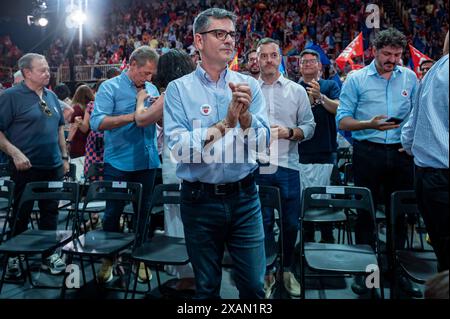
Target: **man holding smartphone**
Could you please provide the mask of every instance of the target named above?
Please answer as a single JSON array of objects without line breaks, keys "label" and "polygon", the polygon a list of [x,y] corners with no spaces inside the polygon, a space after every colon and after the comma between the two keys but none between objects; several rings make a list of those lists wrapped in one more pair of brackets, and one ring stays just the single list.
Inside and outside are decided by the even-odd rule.
[{"label": "man holding smartphone", "polygon": [[[353,165],[355,185],[369,188],[373,196],[375,207],[380,203],[384,203],[387,223],[389,223],[390,205],[390,197],[393,191],[413,189],[413,158],[407,154],[399,151],[402,147],[400,142],[401,126],[398,121],[389,118],[405,119],[409,114],[412,108],[412,101],[417,85],[417,79],[414,72],[404,67],[397,65],[397,61],[401,58],[406,44],[406,37],[398,30],[391,28],[378,33],[373,43],[374,47],[373,51],[375,58],[371,64],[355,72],[348,77],[342,88],[336,119],[339,129],[351,131],[354,140],[353,151]],[[374,226],[369,215],[362,212],[358,214],[355,230],[356,243],[374,245]],[[402,276],[399,282],[404,291],[415,297],[421,297],[421,292]],[[360,294],[367,292],[364,276],[357,276],[352,288],[355,293]],[[396,229],[398,243],[397,248],[405,244],[406,232],[401,221],[397,221],[398,229]]]}]

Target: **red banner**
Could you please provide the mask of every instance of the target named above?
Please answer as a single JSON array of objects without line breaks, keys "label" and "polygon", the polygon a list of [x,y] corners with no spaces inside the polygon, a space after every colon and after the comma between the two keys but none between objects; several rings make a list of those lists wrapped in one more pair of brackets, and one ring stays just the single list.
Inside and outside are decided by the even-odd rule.
[{"label": "red banner", "polygon": [[359,34],[345,49],[338,57],[336,60],[336,63],[342,71],[344,68],[347,62],[353,65],[353,61],[352,58],[358,56],[362,56],[364,52],[363,47],[363,42],[362,33],[359,33]]},{"label": "red banner", "polygon": [[420,69],[420,63],[425,60],[433,60],[426,55],[422,53],[410,44],[409,43],[409,47],[412,61],[413,65],[413,70],[420,79],[421,72]]}]

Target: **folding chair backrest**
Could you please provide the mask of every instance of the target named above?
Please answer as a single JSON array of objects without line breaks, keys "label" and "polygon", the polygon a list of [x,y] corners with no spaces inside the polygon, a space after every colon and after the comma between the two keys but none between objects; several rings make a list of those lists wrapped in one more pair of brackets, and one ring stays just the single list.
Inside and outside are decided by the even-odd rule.
[{"label": "folding chair backrest", "polygon": [[[367,188],[362,187],[340,186],[330,186],[328,187],[308,187],[302,192],[301,216],[303,219],[304,213],[307,209],[318,208],[352,209],[361,209],[369,212],[375,225],[375,213],[373,201],[370,190]],[[334,195],[340,195],[330,199],[317,198],[313,198],[312,195],[325,195],[323,194]]]},{"label": "folding chair backrest", "polygon": [[[89,202],[98,201],[122,201],[134,203],[139,207],[141,202],[142,194],[142,185],[139,183],[128,182],[114,181],[95,181],[90,185],[83,204],[83,211],[85,211],[87,206]],[[139,211],[136,213],[139,214]]]},{"label": "folding chair backrest", "polygon": [[258,190],[261,206],[263,208],[267,208],[276,209],[280,215],[281,213],[281,202],[279,190],[277,187],[260,185],[258,186]]},{"label": "folding chair backrest", "polygon": [[33,182],[26,184],[25,188],[20,200],[19,205],[19,211],[23,204],[29,201],[44,200],[66,200],[76,204],[78,204],[79,194],[79,183],[74,182],[49,181],[51,182]]},{"label": "folding chair backrest", "polygon": [[[159,184],[155,186],[152,197],[151,208],[158,206],[160,206],[166,204],[179,204],[181,203],[180,194],[179,195],[180,189],[180,185],[178,184]],[[168,194],[164,192],[177,192],[177,194]]]},{"label": "folding chair backrest", "polygon": [[397,221],[399,216],[407,214],[412,214],[416,216],[420,216],[415,191],[411,190],[407,191],[397,191],[391,194],[391,198],[390,229],[386,230],[390,232],[391,238],[390,242],[392,250],[390,251],[394,251],[401,247],[395,247],[396,243],[396,233],[395,233]]}]

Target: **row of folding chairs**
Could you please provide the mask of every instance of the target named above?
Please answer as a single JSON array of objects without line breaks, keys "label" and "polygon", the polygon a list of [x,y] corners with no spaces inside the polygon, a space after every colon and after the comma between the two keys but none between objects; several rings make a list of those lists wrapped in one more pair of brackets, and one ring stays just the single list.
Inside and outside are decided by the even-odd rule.
[{"label": "row of folding chairs", "polygon": [[[113,182],[95,182],[91,184],[81,206],[79,204],[79,184],[71,182],[48,182],[46,183],[31,183],[27,186],[19,206],[28,201],[44,199],[64,200],[69,201],[74,211],[71,230],[45,231],[31,229],[0,245],[0,252],[8,257],[19,254],[24,255],[27,266],[27,277],[34,286],[28,263],[28,256],[48,253],[60,247],[67,256],[69,265],[75,257],[80,260],[84,282],[86,282],[84,267],[84,260],[88,260],[94,269],[94,261],[104,257],[115,258],[126,251],[138,268],[139,262],[157,268],[158,287],[162,287],[158,270],[164,265],[178,265],[187,263],[188,259],[183,239],[157,236],[148,241],[151,218],[151,210],[146,213],[144,233],[134,233],[132,228],[130,233],[110,233],[97,230],[81,234],[80,227],[85,215],[93,212],[88,211],[89,202],[113,200],[135,203],[135,207],[140,207],[141,185],[133,183]],[[320,272],[334,272],[356,274],[367,273],[367,265],[376,265],[381,273],[378,233],[374,231],[375,247],[355,245],[310,243],[304,243],[301,230],[301,283],[304,288],[306,266]],[[311,187],[303,190],[300,224],[304,222],[305,212],[317,209],[331,209],[337,212],[341,210],[363,210],[370,213],[376,223],[372,198],[369,189],[357,187],[342,186],[338,187]],[[396,252],[396,266],[401,267],[409,277],[417,282],[422,283],[435,271],[435,259],[432,252],[426,252],[422,255],[406,252],[400,247],[393,247],[392,251]],[[395,215],[418,210],[414,202],[414,192],[397,192],[393,194],[392,204],[391,225],[395,225]],[[151,208],[165,204],[179,204],[178,185],[156,185]],[[282,219],[281,205],[278,188],[259,186],[261,205],[277,210]],[[269,249],[270,243],[266,243],[266,251],[272,251],[268,254],[267,265],[273,263],[276,257],[283,261],[282,244],[283,233],[281,228],[278,245],[279,250]],[[9,198],[9,205],[12,199],[13,182],[2,180],[2,194]],[[7,259],[5,257],[0,285],[0,293],[4,281]],[[411,269],[408,265],[418,265],[417,260],[421,262],[420,266]],[[387,230],[391,233],[391,238],[396,238],[392,228]],[[66,288],[64,282],[61,288],[63,296]],[[134,296],[137,281],[135,277],[133,291]],[[325,195],[329,198],[318,197],[315,195]],[[6,191],[9,185],[11,191]],[[391,245],[396,241],[390,240]]]}]

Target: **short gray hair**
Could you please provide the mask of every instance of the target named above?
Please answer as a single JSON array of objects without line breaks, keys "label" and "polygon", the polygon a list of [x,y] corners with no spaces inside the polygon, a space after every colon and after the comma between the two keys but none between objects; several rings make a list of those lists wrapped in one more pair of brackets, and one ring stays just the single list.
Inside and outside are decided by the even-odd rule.
[{"label": "short gray hair", "polygon": [[22,75],[24,74],[23,70],[26,69],[32,69],[32,64],[33,60],[46,60],[45,56],[35,53],[28,53],[24,55],[19,59],[18,64],[19,69],[22,73]]},{"label": "short gray hair", "polygon": [[131,53],[129,61],[131,62],[136,61],[137,65],[140,67],[145,66],[148,61],[153,62],[157,64],[159,59],[159,56],[157,52],[152,48],[149,46],[145,45],[136,49]]},{"label": "short gray hair", "polygon": [[195,18],[193,25],[193,34],[200,33],[206,31],[209,26],[210,22],[210,18],[219,19],[219,20],[224,19],[230,19],[235,26],[236,22],[236,15],[233,13],[224,9],[218,8],[210,8],[203,11]]},{"label": "short gray hair", "polygon": [[14,80],[15,80],[20,77],[24,78],[23,77],[23,75],[21,70],[16,71],[13,75]]}]

